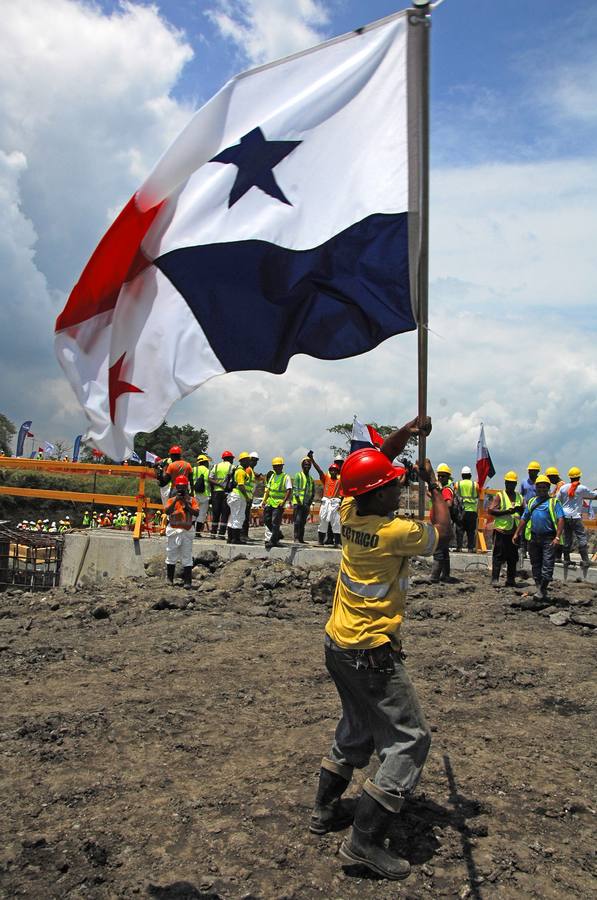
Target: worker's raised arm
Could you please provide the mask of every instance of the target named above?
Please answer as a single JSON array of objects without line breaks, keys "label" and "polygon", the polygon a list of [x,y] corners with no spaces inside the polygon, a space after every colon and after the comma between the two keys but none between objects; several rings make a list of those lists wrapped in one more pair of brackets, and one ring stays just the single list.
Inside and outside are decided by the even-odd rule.
[{"label": "worker's raised arm", "polygon": [[417,437],[421,434],[428,436],[432,430],[431,417],[426,417],[420,425],[418,416],[417,417],[389,435],[384,442],[380,450],[392,461],[402,452],[411,438]]},{"label": "worker's raised arm", "polygon": [[308,455],[312,461],[313,465],[316,470],[318,474],[320,479],[323,479],[324,475],[325,474],[321,468],[315,460],[312,451],[309,451]]}]

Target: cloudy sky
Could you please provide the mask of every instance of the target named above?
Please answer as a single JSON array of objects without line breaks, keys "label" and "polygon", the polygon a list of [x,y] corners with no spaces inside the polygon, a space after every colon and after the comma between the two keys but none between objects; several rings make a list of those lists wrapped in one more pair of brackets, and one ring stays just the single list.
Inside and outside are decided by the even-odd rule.
[{"label": "cloudy sky", "polygon": [[[597,485],[597,5],[591,0],[565,4],[557,0],[446,0],[435,12],[432,36],[432,126],[429,409],[435,423],[428,450],[435,463],[472,464],[481,420],[499,474],[514,466],[522,474],[530,457],[546,465],[580,465],[590,485]],[[338,35],[400,8],[391,0],[157,0],[153,3],[79,0],[21,0],[3,5],[0,44],[0,410],[18,425],[29,417],[39,438],[72,440],[86,422],[53,354],[53,322],[102,233],[191,115],[235,72]],[[330,439],[326,427],[358,416],[362,420],[398,424],[416,413],[416,346],[414,334],[393,338],[366,356],[335,363],[296,357],[283,377],[251,372],[214,379],[171,411],[168,421],[204,426],[211,435],[210,450],[258,448],[263,458],[283,453],[292,467],[309,447],[325,462]]]}]

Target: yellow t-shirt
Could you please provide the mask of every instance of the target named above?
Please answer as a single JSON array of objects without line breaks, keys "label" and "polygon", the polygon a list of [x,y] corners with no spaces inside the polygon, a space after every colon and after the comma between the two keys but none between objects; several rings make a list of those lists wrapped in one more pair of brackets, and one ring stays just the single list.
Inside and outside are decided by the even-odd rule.
[{"label": "yellow t-shirt", "polygon": [[236,488],[240,485],[244,486],[247,480],[247,474],[245,470],[240,465],[236,470],[234,474],[235,488],[233,488],[233,491],[242,496],[245,496]]},{"label": "yellow t-shirt", "polygon": [[409,570],[408,557],[418,555],[429,555],[434,552],[438,539],[437,529],[432,525],[399,518],[390,519],[380,516],[359,516],[354,498],[344,498],[340,510],[342,537],[342,558],[330,617],[326,625],[326,632],[335,643],[346,649],[371,649],[389,641],[399,647],[399,631],[404,613]]}]

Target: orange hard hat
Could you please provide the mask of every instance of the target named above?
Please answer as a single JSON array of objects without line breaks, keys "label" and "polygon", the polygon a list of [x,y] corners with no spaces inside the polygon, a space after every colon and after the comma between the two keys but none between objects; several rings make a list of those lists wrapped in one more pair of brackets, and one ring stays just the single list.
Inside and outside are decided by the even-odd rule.
[{"label": "orange hard hat", "polygon": [[342,489],[345,496],[357,496],[380,487],[400,477],[405,474],[405,468],[394,466],[385,454],[373,448],[366,448],[356,451],[347,457],[341,470],[341,476]]}]

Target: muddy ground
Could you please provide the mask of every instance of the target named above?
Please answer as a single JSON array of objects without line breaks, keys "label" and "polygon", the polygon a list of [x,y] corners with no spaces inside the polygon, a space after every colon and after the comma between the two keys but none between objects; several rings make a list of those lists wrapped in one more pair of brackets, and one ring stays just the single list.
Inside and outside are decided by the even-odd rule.
[{"label": "muddy ground", "polygon": [[[44,595],[9,591],[0,594],[0,750],[2,813],[0,820],[0,892],[3,897],[58,898],[226,898],[306,898],[587,898],[595,895],[595,666],[597,595],[594,586],[571,583],[555,587],[553,609],[531,610],[523,590],[491,590],[484,576],[466,574],[449,586],[424,584],[425,566],[415,567],[404,636],[408,666],[434,734],[432,750],[417,796],[406,806],[390,839],[412,863],[411,877],[399,884],[368,877],[361,869],[343,870],[336,854],[342,835],[313,837],[306,830],[320,762],[331,741],[338,712],[338,699],[323,666],[322,637],[337,564],[307,571],[275,563],[239,559],[223,566],[205,552],[196,568],[193,592],[167,588],[158,574],[143,581],[115,582],[108,588],[57,589]],[[353,796],[376,763],[354,778]]]}]

